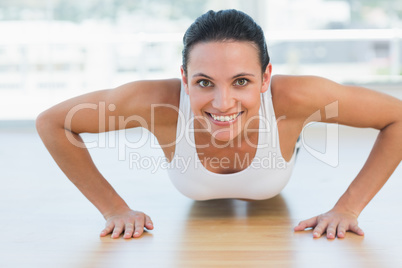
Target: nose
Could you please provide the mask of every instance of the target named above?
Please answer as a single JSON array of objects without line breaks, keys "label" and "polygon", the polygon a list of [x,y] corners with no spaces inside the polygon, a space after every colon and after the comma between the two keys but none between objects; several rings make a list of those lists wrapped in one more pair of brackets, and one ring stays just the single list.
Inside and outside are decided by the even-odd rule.
[{"label": "nose", "polygon": [[232,96],[230,88],[224,87],[220,88],[216,88],[215,90],[214,99],[212,103],[212,106],[216,109],[222,112],[226,112],[227,111],[235,105],[235,101]]}]

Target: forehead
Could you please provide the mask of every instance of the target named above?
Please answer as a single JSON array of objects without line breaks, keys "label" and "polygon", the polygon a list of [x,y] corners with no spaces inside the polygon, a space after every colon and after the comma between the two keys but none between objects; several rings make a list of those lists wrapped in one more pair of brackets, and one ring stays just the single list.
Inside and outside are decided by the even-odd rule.
[{"label": "forehead", "polygon": [[228,41],[222,42],[205,42],[194,45],[189,55],[188,70],[189,72],[204,71],[202,72],[226,71],[231,70],[236,72],[236,70],[243,72],[247,70],[250,71],[260,71],[261,69],[258,50],[254,44],[250,42]]}]

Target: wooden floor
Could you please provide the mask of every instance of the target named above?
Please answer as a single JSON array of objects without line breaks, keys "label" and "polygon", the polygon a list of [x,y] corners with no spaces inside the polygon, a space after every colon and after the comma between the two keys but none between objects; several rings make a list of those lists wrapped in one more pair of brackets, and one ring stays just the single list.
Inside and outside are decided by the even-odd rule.
[{"label": "wooden floor", "polygon": [[[340,133],[339,165],[335,169],[314,158],[304,148],[300,152],[292,179],[281,195],[269,200],[252,202],[233,200],[221,200],[198,202],[188,199],[175,190],[169,181],[165,170],[130,169],[130,160],[118,161],[118,149],[92,149],[91,152],[102,173],[106,176],[117,190],[133,208],[148,213],[154,221],[155,229],[144,234],[142,238],[126,240],[122,238],[114,240],[109,237],[100,238],[99,234],[104,225],[104,220],[97,210],[82,196],[57,168],[32,129],[0,129],[0,228],[2,235],[0,242],[0,267],[75,267],[310,267],[402,267],[402,193],[402,170],[401,165],[382,190],[362,213],[359,222],[366,235],[362,237],[349,233],[345,239],[328,240],[324,238],[313,239],[311,231],[294,233],[292,229],[299,221],[329,210],[362,166],[375,138],[375,131],[341,128]],[[324,130],[318,127],[305,133],[311,144],[322,149]],[[147,148],[139,150],[143,155],[162,155]],[[94,136],[86,136],[88,140],[95,140]]]}]

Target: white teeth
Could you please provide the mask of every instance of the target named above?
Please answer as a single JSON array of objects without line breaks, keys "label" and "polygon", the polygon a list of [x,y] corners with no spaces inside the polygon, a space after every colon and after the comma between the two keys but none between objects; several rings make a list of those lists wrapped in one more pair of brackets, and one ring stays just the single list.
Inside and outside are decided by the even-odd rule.
[{"label": "white teeth", "polygon": [[241,114],[239,112],[238,114],[229,116],[219,116],[212,114],[210,115],[212,116],[214,120],[225,122],[233,121],[235,119]]}]

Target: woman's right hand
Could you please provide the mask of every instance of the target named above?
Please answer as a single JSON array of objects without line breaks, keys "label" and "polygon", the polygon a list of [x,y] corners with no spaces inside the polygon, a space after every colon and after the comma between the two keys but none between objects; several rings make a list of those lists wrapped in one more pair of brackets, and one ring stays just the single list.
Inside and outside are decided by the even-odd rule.
[{"label": "woman's right hand", "polygon": [[152,221],[149,216],[139,211],[135,211],[128,208],[124,211],[120,211],[104,216],[106,220],[105,229],[101,232],[100,236],[103,237],[111,233],[112,233],[111,238],[117,238],[124,232],[124,238],[127,239],[132,237],[137,238],[141,236],[144,230],[144,227],[149,230],[153,230],[153,225]]}]

